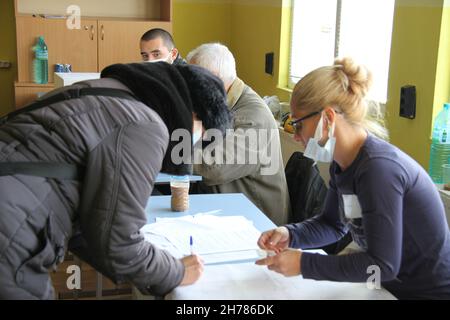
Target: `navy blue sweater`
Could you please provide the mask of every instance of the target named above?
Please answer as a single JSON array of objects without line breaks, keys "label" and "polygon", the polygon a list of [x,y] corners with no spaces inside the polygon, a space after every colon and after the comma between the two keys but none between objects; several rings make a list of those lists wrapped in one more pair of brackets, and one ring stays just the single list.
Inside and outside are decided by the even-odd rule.
[{"label": "navy blue sweater", "polygon": [[[450,298],[450,234],[446,220],[444,207],[437,189],[428,175],[420,165],[396,147],[369,134],[355,161],[343,173],[335,161],[330,168],[330,187],[322,214],[302,223],[287,225],[291,238],[291,247],[305,249],[318,247],[335,242],[350,231],[355,242],[362,248],[363,252],[340,256],[328,256],[303,252],[301,264],[303,277],[311,279],[352,282],[366,282],[373,273],[371,266],[377,266],[381,272],[381,285],[400,299],[425,299]],[[357,202],[353,205],[354,211],[349,210],[348,203],[352,197]]]}]

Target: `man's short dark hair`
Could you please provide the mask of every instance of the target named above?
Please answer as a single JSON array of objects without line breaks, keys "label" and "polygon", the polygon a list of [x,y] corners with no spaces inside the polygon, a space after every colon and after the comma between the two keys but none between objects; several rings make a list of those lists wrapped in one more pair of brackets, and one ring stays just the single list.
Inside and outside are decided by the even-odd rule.
[{"label": "man's short dark hair", "polygon": [[162,39],[164,44],[168,49],[172,49],[175,48],[175,44],[172,36],[170,33],[163,29],[157,28],[155,28],[148,31],[141,37],[141,41],[148,41],[160,38]]}]

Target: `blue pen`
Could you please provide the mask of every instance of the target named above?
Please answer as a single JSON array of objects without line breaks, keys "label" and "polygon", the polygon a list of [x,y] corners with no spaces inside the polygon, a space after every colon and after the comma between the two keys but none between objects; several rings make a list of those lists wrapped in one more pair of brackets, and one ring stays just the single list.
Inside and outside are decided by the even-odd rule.
[{"label": "blue pen", "polygon": [[190,247],[191,255],[195,254],[194,253],[193,248],[193,238],[194,237],[190,236]]}]

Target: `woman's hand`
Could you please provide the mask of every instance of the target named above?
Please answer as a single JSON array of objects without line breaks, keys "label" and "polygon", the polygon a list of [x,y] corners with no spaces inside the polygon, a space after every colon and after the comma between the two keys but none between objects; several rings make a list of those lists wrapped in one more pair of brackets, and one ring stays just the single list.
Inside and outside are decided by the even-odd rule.
[{"label": "woman's hand", "polygon": [[195,255],[185,257],[180,260],[184,264],[185,270],[184,276],[180,285],[181,286],[189,285],[195,283],[201,276],[203,272],[203,262],[199,256]]},{"label": "woman's hand", "polygon": [[258,245],[261,249],[274,251],[278,253],[288,248],[289,242],[289,230],[285,227],[279,227],[262,233],[258,241]]},{"label": "woman's hand", "polygon": [[274,256],[270,256],[264,259],[259,260],[255,262],[258,265],[267,265],[268,269],[282,274],[287,277],[297,276],[301,274],[301,261],[302,251],[298,250],[290,249],[282,252]]}]

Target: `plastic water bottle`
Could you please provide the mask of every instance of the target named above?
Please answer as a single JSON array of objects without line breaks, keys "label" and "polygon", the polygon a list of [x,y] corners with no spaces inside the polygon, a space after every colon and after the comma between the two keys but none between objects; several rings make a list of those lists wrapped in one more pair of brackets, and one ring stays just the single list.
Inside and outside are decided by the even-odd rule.
[{"label": "plastic water bottle", "polygon": [[430,160],[429,173],[431,177],[436,184],[443,184],[443,172],[442,165],[447,164],[449,160],[450,154],[450,103],[445,103],[442,111],[438,115],[435,120],[433,130],[432,141],[430,155]]},{"label": "plastic water bottle", "polygon": [[39,36],[37,44],[32,48],[35,53],[35,58],[33,62],[33,72],[34,82],[40,84],[48,84],[48,49],[43,37]]}]

